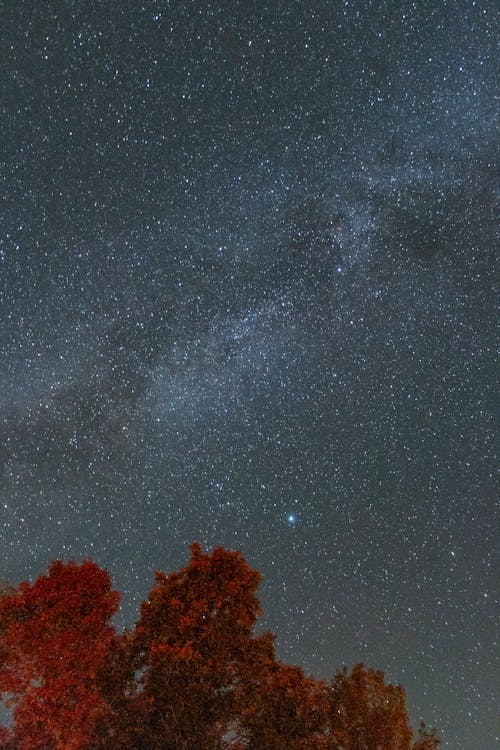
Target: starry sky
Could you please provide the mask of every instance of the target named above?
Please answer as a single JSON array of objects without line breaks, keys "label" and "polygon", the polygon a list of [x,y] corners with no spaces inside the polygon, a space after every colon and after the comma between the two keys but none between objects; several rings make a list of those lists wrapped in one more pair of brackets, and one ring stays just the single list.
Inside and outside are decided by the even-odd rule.
[{"label": "starry sky", "polygon": [[496,4],[488,0],[94,0],[3,0],[0,10],[1,161],[0,313],[0,577],[15,582],[42,574],[50,560],[91,558],[108,569],[123,597],[120,625],[132,625],[157,568],[170,572],[186,564],[191,541],[237,549],[262,573],[263,625],[276,631],[279,657],[320,677],[330,678],[342,664],[367,663],[406,687],[411,716],[439,727],[447,750],[492,750],[495,745],[495,570],[496,566],[493,397],[495,197],[495,47],[499,25]]}]

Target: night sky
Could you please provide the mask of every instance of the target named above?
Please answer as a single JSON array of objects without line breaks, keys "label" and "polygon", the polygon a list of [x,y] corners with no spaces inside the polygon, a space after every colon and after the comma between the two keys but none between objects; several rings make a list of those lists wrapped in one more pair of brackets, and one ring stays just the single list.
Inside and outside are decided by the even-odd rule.
[{"label": "night sky", "polygon": [[0,319],[0,578],[15,582],[42,574],[50,560],[91,558],[109,570],[124,599],[118,625],[132,625],[157,569],[173,571],[187,563],[190,542],[238,549],[262,574],[263,625],[277,632],[279,657],[325,679],[343,665],[362,661],[406,687],[411,717],[439,727],[447,750],[491,750],[495,745],[495,539],[493,316],[492,272],[495,247],[495,53],[499,25],[492,0],[190,0],[3,0],[0,7],[1,154]]}]

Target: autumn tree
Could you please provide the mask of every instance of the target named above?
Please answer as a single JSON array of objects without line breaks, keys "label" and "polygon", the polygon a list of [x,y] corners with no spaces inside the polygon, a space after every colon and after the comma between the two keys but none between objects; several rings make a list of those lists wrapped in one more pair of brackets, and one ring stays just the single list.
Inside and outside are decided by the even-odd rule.
[{"label": "autumn tree", "polygon": [[436,730],[427,728],[425,724],[422,721],[418,731],[418,735],[412,746],[412,750],[436,750],[440,744],[440,742]]},{"label": "autumn tree", "polygon": [[349,674],[346,668],[338,672],[328,687],[329,723],[331,734],[337,738],[344,750],[433,750],[440,744],[434,732],[427,731],[423,725],[420,729],[417,740],[412,744],[413,733],[409,725],[404,688],[386,683],[383,671],[365,668],[362,664],[357,664]]},{"label": "autumn tree", "polygon": [[132,630],[117,634],[109,623],[120,598],[112,589],[108,573],[89,561],[82,564],[56,562],[34,584],[24,583],[15,589],[7,588],[0,597],[0,694],[7,696],[13,715],[13,727],[0,728],[0,750],[437,750],[438,738],[422,726],[414,741],[409,727],[403,688],[386,684],[383,673],[358,665],[349,673],[344,669],[328,684],[305,675],[299,667],[284,665],[275,656],[273,634],[254,635],[254,627],[261,611],[256,594],[261,575],[249,567],[240,553],[219,548],[205,555],[198,544],[193,544],[188,566],[170,575],[158,572],[151,592],[141,607],[139,620]]},{"label": "autumn tree", "polygon": [[132,648],[133,632],[126,631],[122,633],[116,633],[110,641],[108,651],[95,676],[95,687],[103,701],[104,707],[95,718],[92,729],[82,750],[145,750],[150,746],[143,745],[144,730],[147,720],[144,703],[139,688],[139,681]]},{"label": "autumn tree", "polygon": [[89,561],[79,566],[73,563],[64,564],[58,561],[51,564],[48,575],[38,578],[34,584],[22,583],[17,590],[0,597],[0,693],[9,695],[8,704],[13,713],[14,729],[6,733],[9,741],[18,750],[79,750],[84,747],[96,719],[105,709],[105,704],[96,687],[95,680],[96,672],[105,662],[114,633],[108,622],[118,607],[119,595],[112,590],[108,574]]},{"label": "autumn tree", "polygon": [[239,747],[249,750],[259,750],[263,748],[271,748],[275,750],[319,750],[326,747],[326,734],[327,722],[323,683],[311,677],[307,677],[299,667],[283,665],[275,660],[269,660],[261,665],[260,675],[254,675],[252,680],[244,680],[238,714],[238,731]]},{"label": "autumn tree", "polygon": [[221,738],[229,732],[234,722],[238,689],[256,659],[272,658],[269,635],[254,638],[252,630],[261,611],[256,595],[261,574],[251,569],[239,553],[217,548],[210,554],[203,554],[199,545],[191,546],[191,560],[187,567],[171,575],[157,573],[155,586],[141,608],[141,617],[136,626],[133,645],[137,668],[143,672],[140,682],[141,698],[148,713],[148,747],[156,749],[196,747],[205,750],[220,747]]}]

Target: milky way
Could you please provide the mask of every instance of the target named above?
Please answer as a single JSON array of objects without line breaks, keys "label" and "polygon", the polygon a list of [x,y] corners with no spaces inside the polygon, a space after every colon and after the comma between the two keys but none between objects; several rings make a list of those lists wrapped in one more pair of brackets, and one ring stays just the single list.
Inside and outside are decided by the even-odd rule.
[{"label": "milky way", "polygon": [[325,678],[342,665],[363,661],[407,688],[411,716],[439,727],[447,749],[494,748],[495,537],[493,324],[494,302],[491,280],[496,242],[494,56],[498,19],[490,2],[326,2],[61,2],[46,3],[4,3],[2,10],[2,231],[0,239],[0,508],[1,578],[15,582],[41,574],[51,559],[91,557],[109,569],[124,598],[120,624],[131,624],[156,568],[171,571],[185,564],[190,542],[238,548],[263,575],[264,625],[277,631],[279,656]]}]

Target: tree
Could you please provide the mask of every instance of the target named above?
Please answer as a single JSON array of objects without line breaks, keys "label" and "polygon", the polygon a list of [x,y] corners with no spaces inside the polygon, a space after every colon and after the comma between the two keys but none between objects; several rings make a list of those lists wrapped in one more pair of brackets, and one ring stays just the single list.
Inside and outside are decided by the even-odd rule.
[{"label": "tree", "polygon": [[17,750],[79,750],[83,748],[97,718],[105,709],[105,704],[95,685],[96,672],[105,662],[114,633],[108,622],[118,607],[119,595],[112,590],[108,574],[88,560],[81,565],[56,561],[51,564],[48,575],[38,578],[34,584],[22,583],[16,591],[0,597],[0,692],[9,694],[8,704],[13,711],[14,729],[8,735]]},{"label": "tree", "polygon": [[383,671],[364,668],[363,664],[357,664],[349,674],[346,668],[338,672],[328,688],[328,695],[330,730],[338,739],[345,750],[434,750],[439,743],[435,734],[427,732],[423,725],[420,730],[416,742],[412,744],[413,734],[408,722],[405,693],[402,687],[386,684]]},{"label": "tree", "polygon": [[245,681],[243,688],[244,695],[239,707],[238,716],[238,736],[242,747],[246,750],[259,750],[263,748],[271,748],[275,750],[317,750],[326,747],[326,706],[323,683],[311,677],[307,677],[299,667],[283,665],[276,661],[269,661],[261,670],[259,680]]},{"label": "tree", "polygon": [[265,652],[271,658],[268,634],[254,639],[252,631],[261,610],[255,594],[261,575],[250,568],[239,553],[217,548],[211,554],[203,555],[199,544],[192,544],[190,565],[170,576],[157,572],[155,586],[141,608],[141,617],[136,627],[133,648],[135,652],[135,667],[143,672],[140,682],[142,700],[148,714],[149,747],[158,749],[196,747],[200,750],[213,750],[234,725],[238,690],[256,659],[262,659]]},{"label": "tree", "polygon": [[435,730],[428,730],[425,724],[421,722],[418,732],[417,738],[412,746],[412,750],[436,750],[440,743]]},{"label": "tree", "polygon": [[157,572],[153,589],[142,605],[139,620],[133,630],[117,633],[109,623],[119,603],[119,595],[111,589],[109,574],[88,560],[82,564],[52,562],[47,575],[4,591],[0,598],[0,695],[6,695],[13,714],[13,727],[0,727],[0,750],[201,750],[436,750],[439,743],[435,733],[422,726],[413,741],[402,687],[386,684],[382,672],[356,665],[350,674],[345,668],[328,684],[305,675],[302,668],[281,664],[274,653],[274,637],[270,633],[254,636],[254,627],[261,611],[256,594],[261,575],[249,567],[240,553],[219,548],[205,555],[198,544],[193,544],[188,566],[170,575]]}]

